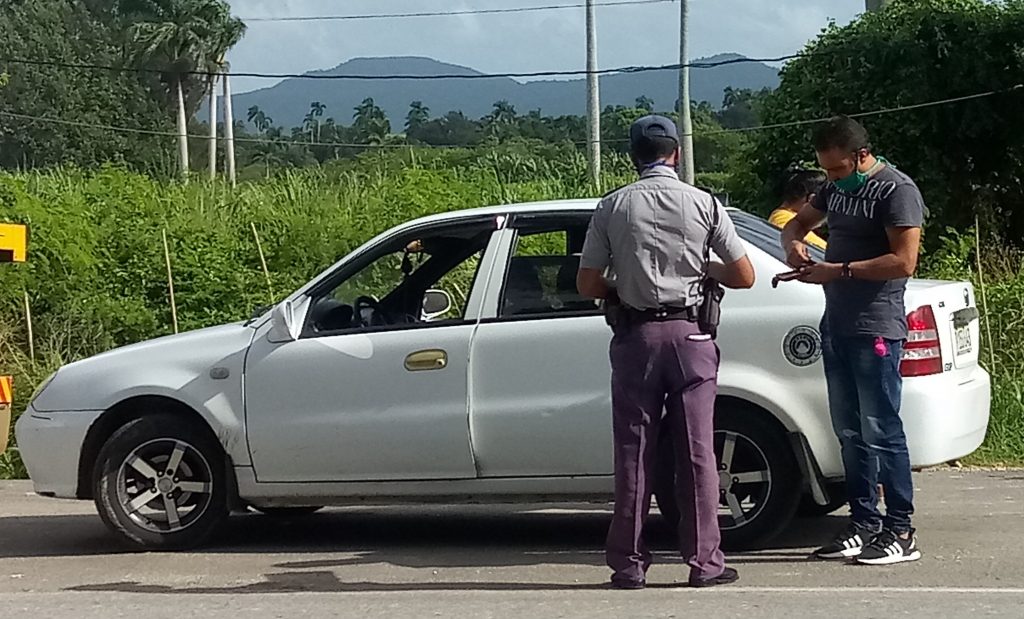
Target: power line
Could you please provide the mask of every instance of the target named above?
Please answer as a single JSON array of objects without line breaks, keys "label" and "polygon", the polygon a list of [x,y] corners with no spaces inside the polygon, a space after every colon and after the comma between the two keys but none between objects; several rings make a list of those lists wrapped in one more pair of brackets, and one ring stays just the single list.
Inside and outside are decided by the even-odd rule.
[{"label": "power line", "polygon": [[[975,100],[1017,91],[1024,90],[1024,84],[1018,84],[1006,88],[968,95],[900,106],[847,114],[851,118],[862,118],[948,105],[971,100]],[[734,133],[745,133],[765,130],[797,127],[823,123],[829,121],[829,117],[806,119],[746,127],[733,128],[694,132],[690,135],[699,136],[716,135]],[[605,140],[617,143],[627,142],[628,139]]]},{"label": "power line", "polygon": [[[292,16],[274,16],[241,18],[245,22],[299,22],[369,20],[376,19],[401,18],[446,17],[451,16],[505,14],[550,11],[584,8],[585,4],[575,3],[526,7],[487,9],[470,9],[446,11],[348,15]],[[594,3],[596,7],[613,7],[675,3],[680,0],[614,0]]]},{"label": "power line", "polygon": [[[848,114],[852,118],[861,118],[942,106],[1024,90],[1024,83],[1005,88],[951,98]],[[423,148],[472,148],[472,145],[386,144],[380,145],[349,143],[290,140],[286,138],[235,138],[235,142],[347,148],[383,148],[404,149],[412,147]],[[116,126],[10,112],[0,111],[0,115],[29,121],[138,134],[169,137],[178,137],[178,132]],[[732,133],[743,133],[764,130],[803,126],[825,122],[829,119],[824,117],[748,127],[696,132],[692,135],[712,135]],[[209,140],[208,135],[188,134],[188,138],[198,140]],[[603,140],[610,143],[621,143],[629,140],[623,139]],[[588,144],[584,141],[572,143],[579,146]]]},{"label": "power line", "polygon": [[[880,109],[867,112],[852,113],[847,115],[851,118],[859,118],[877,116],[900,112],[910,111],[953,104],[966,101],[979,99],[1017,91],[1024,90],[1024,84],[1017,84],[1007,88],[968,95],[914,104]],[[748,127],[704,132],[700,135],[709,135],[727,132],[747,132],[761,130],[802,126],[827,122],[829,118],[817,118]]]},{"label": "power line", "polygon": [[[59,118],[37,116],[12,112],[0,111],[0,115],[24,120],[84,128],[107,130],[114,132],[129,133],[165,137],[179,137],[179,133],[174,131],[145,129],[75,121]],[[405,144],[401,145],[381,145],[331,142],[299,141],[286,138],[267,138],[235,137],[234,142],[307,146],[319,146],[365,148],[407,148],[420,145]],[[186,134],[187,139],[204,140],[209,140],[209,135],[191,134]],[[438,145],[439,148],[465,148],[459,145]]]},{"label": "power line", "polygon": [[[587,75],[588,71],[584,70],[490,73],[438,74],[389,74],[385,75],[305,73],[223,72],[219,74],[237,78],[334,80],[396,80],[483,79],[508,78],[577,77]],[[629,66],[596,70],[597,75],[625,74],[658,71],[677,71],[684,67],[695,69],[707,69],[738,64],[783,62],[803,57],[839,54],[839,50],[827,52],[798,53],[781,56],[752,58],[748,57],[738,57],[712,61],[697,61],[684,64],[671,64],[651,66]],[[69,69],[110,71],[124,73],[140,73],[163,74],[169,72],[163,69],[78,63],[22,58],[0,58],[0,63],[19,64],[30,66],[45,66]],[[208,76],[209,72],[199,71],[183,71],[181,75]]]}]

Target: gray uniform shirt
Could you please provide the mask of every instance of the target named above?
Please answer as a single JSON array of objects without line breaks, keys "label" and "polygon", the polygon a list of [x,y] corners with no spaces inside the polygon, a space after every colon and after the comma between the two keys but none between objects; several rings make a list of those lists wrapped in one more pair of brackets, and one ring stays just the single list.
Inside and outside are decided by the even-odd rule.
[{"label": "gray uniform shirt", "polygon": [[713,208],[719,211],[719,225],[711,241],[712,250],[728,265],[739,260],[747,254],[733,223],[719,201],[709,194],[682,182],[670,167],[659,166],[645,171],[639,180],[608,195],[601,200],[590,223],[580,262],[581,268],[604,270],[610,267],[615,275],[617,292],[622,303],[637,309],[653,309],[664,306],[683,307],[700,304],[702,297],[699,284],[705,268],[704,249],[713,220]]}]

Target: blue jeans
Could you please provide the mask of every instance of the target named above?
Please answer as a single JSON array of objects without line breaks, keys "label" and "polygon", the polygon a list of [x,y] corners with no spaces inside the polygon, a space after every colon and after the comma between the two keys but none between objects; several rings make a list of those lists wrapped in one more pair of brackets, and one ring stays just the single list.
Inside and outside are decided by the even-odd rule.
[{"label": "blue jeans", "polygon": [[[876,350],[875,338],[870,336],[834,337],[823,333],[823,358],[833,428],[840,442],[852,519],[855,523],[876,530],[881,526],[902,534],[910,530],[913,510],[913,486],[908,448],[900,414],[902,379],[899,369],[903,341],[882,340],[882,349]],[[878,508],[877,486],[879,482],[883,485],[886,510],[884,519]]]}]

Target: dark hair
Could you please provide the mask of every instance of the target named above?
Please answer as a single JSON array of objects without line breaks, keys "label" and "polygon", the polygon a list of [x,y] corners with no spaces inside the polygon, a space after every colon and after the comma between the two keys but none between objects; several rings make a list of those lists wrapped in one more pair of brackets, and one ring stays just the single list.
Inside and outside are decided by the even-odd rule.
[{"label": "dark hair", "polygon": [[792,169],[787,172],[787,176],[782,189],[782,200],[787,203],[805,199],[811,194],[818,193],[820,189],[827,179],[826,175],[822,172],[817,170],[796,169]]},{"label": "dark hair", "polygon": [[835,116],[817,128],[813,136],[813,146],[816,151],[821,152],[833,149],[839,149],[846,152],[855,152],[864,149],[871,150],[868,132],[859,122],[846,116]]},{"label": "dark hair", "polygon": [[678,142],[670,137],[659,136],[643,137],[631,145],[631,153],[636,160],[641,164],[651,163],[670,156],[678,147]]}]

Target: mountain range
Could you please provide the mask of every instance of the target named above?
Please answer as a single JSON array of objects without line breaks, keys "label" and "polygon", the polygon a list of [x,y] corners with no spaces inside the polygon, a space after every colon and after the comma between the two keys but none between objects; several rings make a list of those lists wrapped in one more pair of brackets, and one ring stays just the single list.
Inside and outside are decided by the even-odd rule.
[{"label": "mountain range", "polygon": [[[323,118],[332,117],[342,124],[350,124],[354,107],[369,96],[384,110],[396,131],[402,126],[411,101],[422,101],[436,118],[452,110],[462,111],[467,117],[478,118],[490,113],[496,101],[507,100],[522,114],[538,108],[545,116],[584,115],[586,106],[586,79],[526,81],[500,77],[487,77],[472,79],[453,78],[432,80],[401,79],[379,80],[345,79],[320,80],[289,78],[271,87],[233,95],[236,117],[244,119],[246,109],[256,105],[279,126],[296,126],[301,124],[313,101],[327,105]],[[672,110],[677,99],[678,72],[673,69],[609,75],[600,77],[601,105],[632,105],[640,95],[652,99],[657,110]],[[775,88],[779,80],[778,70],[762,63],[741,62],[712,68],[691,70],[691,99],[698,101],[707,101],[717,107],[722,103],[724,88],[745,89]],[[422,57],[374,57],[352,59],[331,69],[310,72],[306,75],[484,75],[473,69]],[[743,58],[733,53],[701,59],[696,62],[718,62]]]}]

